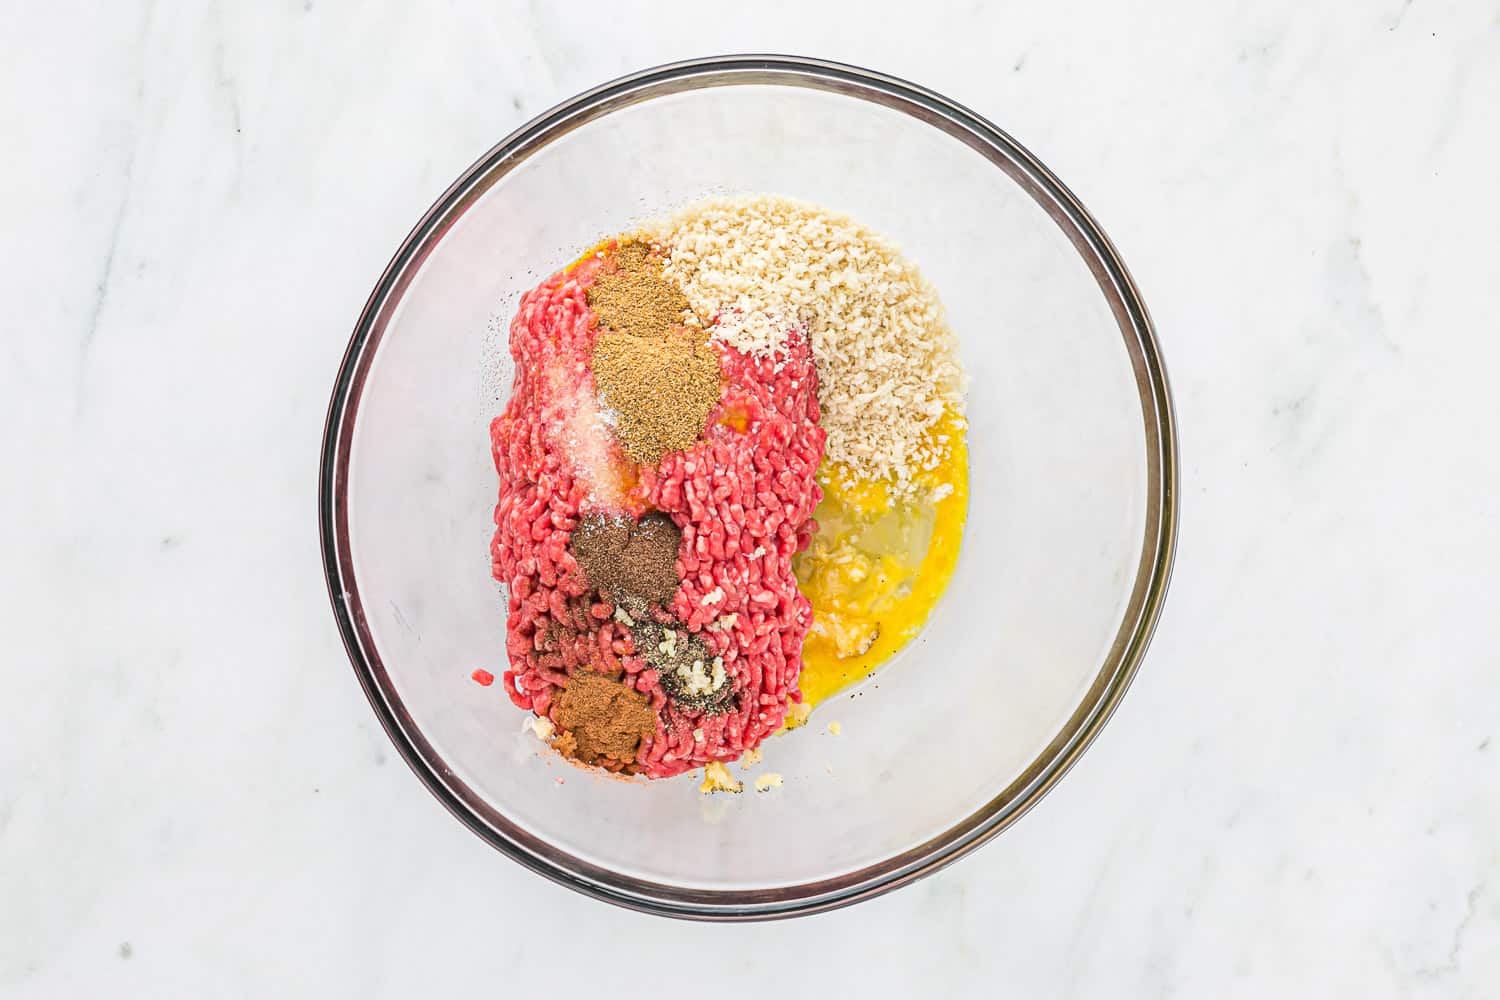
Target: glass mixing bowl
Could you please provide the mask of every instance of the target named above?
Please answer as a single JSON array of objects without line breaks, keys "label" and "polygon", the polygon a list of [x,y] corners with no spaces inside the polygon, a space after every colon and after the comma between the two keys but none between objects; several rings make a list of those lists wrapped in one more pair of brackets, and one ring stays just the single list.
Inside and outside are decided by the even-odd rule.
[{"label": "glass mixing bowl", "polygon": [[[711,919],[749,919],[812,912],[869,897],[935,871],[994,836],[1033,805],[1083,751],[1119,701],[1145,649],[1166,590],[1175,534],[1176,458],[1169,392],[1146,309],[1113,247],[1076,198],[1028,152],[988,122],[937,94],[880,74],[805,58],[723,57],[659,67],[591,90],[538,117],[489,151],[438,200],[397,251],[359,319],[334,387],[321,465],[320,529],[332,605],[357,675],[391,739],[431,792],[474,832],[529,868],[595,897],[657,913]],[[941,293],[969,375],[970,514],[956,577],[922,633],[868,682],[817,707],[808,726],[766,742],[761,770],[782,773],[785,785],[762,794],[700,796],[694,775],[658,782],[612,780],[571,766],[521,729],[524,716],[501,691],[469,680],[475,667],[504,670],[505,597],[491,578],[488,551],[497,486],[486,427],[510,388],[503,333],[519,295],[602,238],[704,196],[744,191],[782,194],[843,212],[896,241]]]}]

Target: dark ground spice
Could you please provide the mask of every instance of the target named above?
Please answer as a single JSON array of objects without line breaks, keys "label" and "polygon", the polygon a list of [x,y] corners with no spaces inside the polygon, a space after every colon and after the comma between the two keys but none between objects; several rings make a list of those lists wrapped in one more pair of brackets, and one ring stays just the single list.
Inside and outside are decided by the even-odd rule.
[{"label": "dark ground spice", "polygon": [[583,518],[570,536],[569,549],[587,576],[590,586],[613,599],[616,603],[668,605],[681,583],[675,569],[681,541],[681,531],[667,514],[649,513],[634,522],[622,517],[588,516]]},{"label": "dark ground spice", "polygon": [[[709,714],[720,714],[734,708],[733,685],[727,680],[717,689],[694,692],[689,690],[688,675],[696,661],[705,672],[711,673],[714,654],[699,637],[681,630],[675,624],[663,625],[654,621],[641,621],[631,630],[635,649],[657,673],[662,687],[675,703],[684,708]],[[669,632],[673,638],[667,642]]]}]

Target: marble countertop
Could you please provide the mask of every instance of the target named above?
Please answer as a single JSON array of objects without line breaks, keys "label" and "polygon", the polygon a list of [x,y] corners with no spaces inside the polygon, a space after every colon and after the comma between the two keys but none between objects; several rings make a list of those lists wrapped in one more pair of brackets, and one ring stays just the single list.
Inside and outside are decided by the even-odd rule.
[{"label": "marble countertop", "polygon": [[[1390,0],[1342,3],[1010,5],[869,3],[347,4],[322,1],[163,4],[20,4],[8,14],[0,100],[7,227],[0,248],[0,420],[10,473],[0,495],[6,691],[0,710],[0,989],[7,996],[428,996],[468,988],[626,996],[686,955],[715,955],[717,996],[759,995],[791,965],[809,995],[1095,997],[1493,997],[1500,989],[1500,405],[1496,232],[1500,225],[1500,14],[1494,4]],[[395,756],[348,670],[323,591],[314,514],[320,426],[348,330],[388,257],[423,210],[476,156],[520,122],[586,86],[646,65],[716,51],[793,51],[866,65],[927,84],[990,117],[1032,149],[1078,193],[1117,243],[1153,310],[1175,391],[1182,438],[1182,535],[1172,593],[1144,669],[1102,738],[1040,807],[995,842],[932,879],[853,909],[796,921],[734,928],[669,923],[590,902],[510,864],[450,819]]]}]

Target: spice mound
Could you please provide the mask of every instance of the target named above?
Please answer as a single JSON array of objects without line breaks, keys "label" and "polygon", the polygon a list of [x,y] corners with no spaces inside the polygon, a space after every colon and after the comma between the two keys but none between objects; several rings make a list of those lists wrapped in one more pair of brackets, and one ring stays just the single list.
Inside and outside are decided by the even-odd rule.
[{"label": "spice mound", "polygon": [[669,516],[651,512],[638,520],[594,514],[583,517],[570,536],[569,550],[584,573],[591,587],[618,603],[640,607],[651,604],[664,605],[669,603],[679,584],[675,566],[681,539],[681,531]]},{"label": "spice mound", "polygon": [[602,757],[620,765],[634,762],[642,741],[655,734],[655,716],[645,696],[627,684],[590,671],[579,671],[572,674],[567,685],[557,696],[553,719],[561,731],[556,744],[560,751],[586,764],[598,764]]},{"label": "spice mound", "polygon": [[682,325],[690,312],[685,295],[663,277],[661,263],[640,243],[628,243],[610,256],[586,296],[606,330],[599,334],[592,356],[592,369],[601,404],[612,414],[618,439],[631,461],[656,465],[666,453],[687,449],[702,433],[708,414],[721,396],[719,360],[701,332]]}]

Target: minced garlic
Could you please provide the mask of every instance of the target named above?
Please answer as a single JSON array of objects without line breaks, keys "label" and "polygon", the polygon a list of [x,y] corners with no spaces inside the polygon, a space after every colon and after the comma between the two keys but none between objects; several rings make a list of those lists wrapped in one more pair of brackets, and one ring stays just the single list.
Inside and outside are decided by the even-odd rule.
[{"label": "minced garlic", "polygon": [[812,706],[806,702],[795,702],[789,704],[787,713],[782,729],[787,730],[795,729],[805,724],[811,712]]},{"label": "minced garlic", "polygon": [[550,740],[555,733],[555,725],[548,717],[531,715],[523,723],[523,730],[528,731],[544,742]]},{"label": "minced garlic", "polygon": [[743,791],[743,783],[733,778],[725,765],[718,761],[711,761],[704,766],[704,778],[699,787],[700,792],[705,795],[722,791],[726,792],[739,793]]}]

